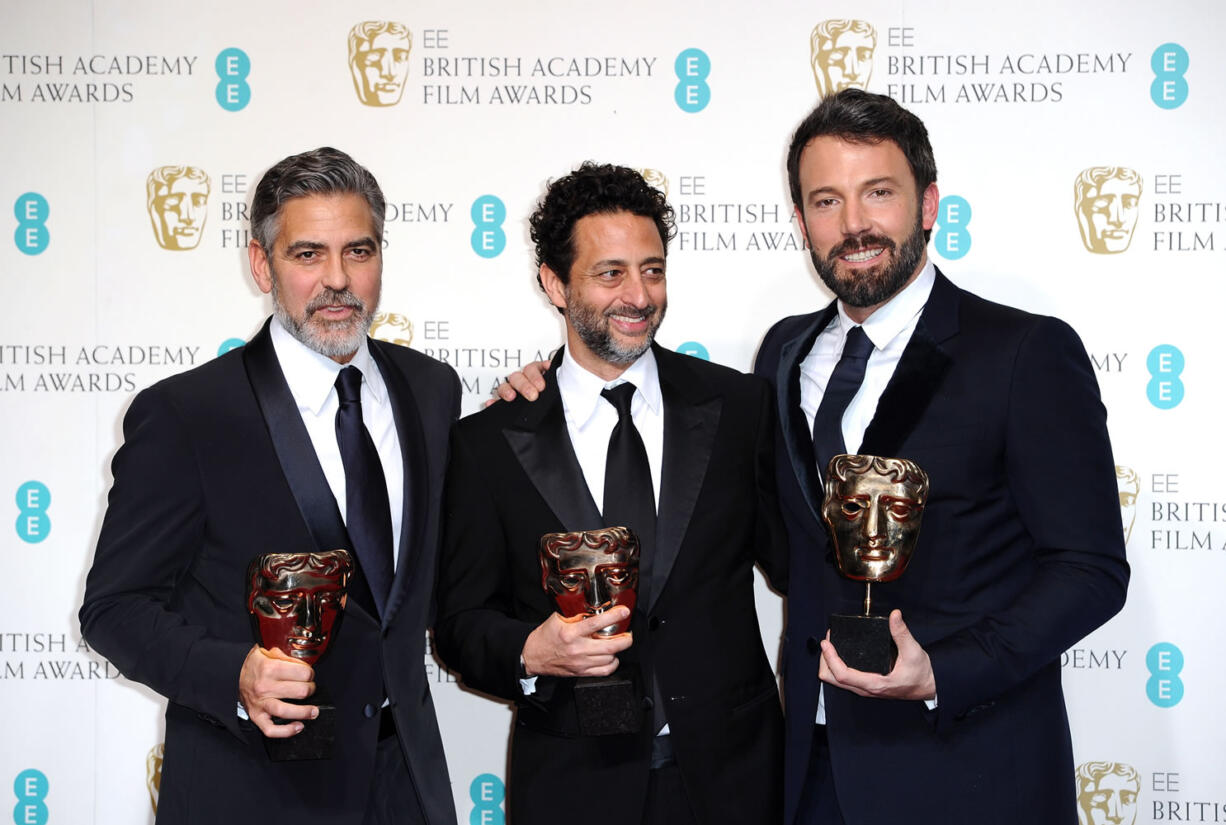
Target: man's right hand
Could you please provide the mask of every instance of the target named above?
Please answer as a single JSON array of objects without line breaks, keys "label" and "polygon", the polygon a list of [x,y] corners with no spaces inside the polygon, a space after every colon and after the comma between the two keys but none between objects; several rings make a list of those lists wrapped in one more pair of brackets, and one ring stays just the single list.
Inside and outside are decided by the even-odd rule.
[{"label": "man's right hand", "polygon": [[517,371],[508,376],[505,381],[499,384],[496,389],[497,397],[487,402],[486,406],[500,399],[506,401],[513,401],[519,394],[529,401],[535,401],[547,385],[543,375],[550,365],[549,361],[539,361],[526,364],[522,371]]},{"label": "man's right hand", "polygon": [[621,605],[605,613],[581,619],[566,619],[555,613],[533,631],[525,642],[522,654],[527,675],[531,677],[542,675],[569,677],[604,676],[612,674],[618,667],[617,653],[629,647],[633,641],[631,632],[608,637],[593,637],[594,633],[610,625],[625,620],[629,615],[629,609]]},{"label": "man's right hand", "polygon": [[314,719],[319,715],[317,706],[291,704],[283,699],[305,699],[315,692],[313,668],[276,648],[270,650],[255,645],[245,659],[239,676],[239,697],[251,721],[269,738],[287,738],[301,732],[303,725],[299,720],[277,725],[272,720],[272,716],[292,720]]}]

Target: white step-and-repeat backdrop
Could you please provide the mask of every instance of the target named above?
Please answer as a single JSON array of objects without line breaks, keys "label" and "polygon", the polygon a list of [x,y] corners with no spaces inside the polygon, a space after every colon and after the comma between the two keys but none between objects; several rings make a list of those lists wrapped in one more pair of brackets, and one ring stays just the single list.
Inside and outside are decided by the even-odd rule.
[{"label": "white step-and-repeat backdrop", "polygon": [[[895,97],[926,120],[936,151],[943,208],[929,253],[956,282],[987,297],[1069,320],[1086,341],[1109,412],[1133,582],[1124,612],[1063,656],[1077,761],[1087,776],[1118,786],[1119,819],[1090,815],[1093,823],[1226,822],[1220,592],[1226,569],[1226,477],[1223,473],[1221,364],[1226,250],[1226,60],[1220,43],[1226,12],[1213,0],[975,2],[671,2],[627,0],[611,5],[365,0],[355,3],[217,0],[194,4],[123,0],[6,0],[0,12],[0,203],[0,282],[9,302],[0,329],[0,741],[0,782],[15,823],[132,823],[152,820],[160,762],[162,701],[124,678],[81,641],[76,615],[102,514],[123,413],[135,391],[243,343],[270,310],[246,273],[247,203],[262,170],[285,155],[326,144],[343,148],[375,172],[388,197],[384,302],[376,336],[401,341],[455,366],[465,383],[465,412],[475,411],[500,377],[560,343],[559,319],[536,290],[525,221],[546,181],[591,158],[648,170],[678,211],[663,344],[744,370],[773,320],[825,304],[792,217],[782,165],[790,131],[825,89],[854,84]],[[457,689],[454,678],[428,657],[461,822],[500,823],[508,709]],[[783,606],[760,586],[767,649],[777,647]]]}]

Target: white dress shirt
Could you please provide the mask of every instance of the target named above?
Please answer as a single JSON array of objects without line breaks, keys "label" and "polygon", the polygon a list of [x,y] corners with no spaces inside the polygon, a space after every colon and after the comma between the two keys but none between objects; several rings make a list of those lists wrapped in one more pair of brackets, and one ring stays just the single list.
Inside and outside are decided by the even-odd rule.
[{"label": "white dress shirt", "polygon": [[374,443],[381,461],[388,490],[393,539],[392,554],[393,571],[396,565],[403,521],[404,468],[398,435],[385,382],[370,354],[365,337],[350,362],[343,365],[309,348],[296,339],[274,318],[270,330],[275,352],[326,478],[336,500],[342,519],[347,519],[347,507],[345,474],[335,429],[335,418],[340,402],[334,385],[341,368],[351,365],[357,367],[363,374],[361,397],[363,421]]},{"label": "white dress shirt", "polygon": [[[935,281],[935,266],[928,260],[917,278],[869,316],[861,326],[874,347],[868,359],[863,383],[845,411],[842,420],[844,443],[849,454],[857,454],[866,431],[874,416],[878,402],[915,330]],[[839,301],[836,316],[817,337],[813,347],[800,364],[801,404],[810,432],[827,384],[841,355],[848,332],[857,324],[848,317],[844,305]],[[825,724],[824,689],[822,684],[815,722]],[[935,707],[935,701],[929,701],[929,708]]]}]

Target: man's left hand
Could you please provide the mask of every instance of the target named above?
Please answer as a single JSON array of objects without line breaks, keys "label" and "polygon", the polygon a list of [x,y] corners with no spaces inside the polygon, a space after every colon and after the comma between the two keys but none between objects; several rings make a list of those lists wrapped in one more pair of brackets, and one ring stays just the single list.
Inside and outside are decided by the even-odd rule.
[{"label": "man's left hand", "polygon": [[935,678],[928,655],[911,634],[902,619],[901,610],[893,610],[889,617],[890,632],[898,649],[898,656],[891,673],[884,675],[855,670],[845,664],[828,638],[821,642],[822,653],[819,669],[819,678],[825,683],[845,689],[863,697],[915,700],[933,700],[936,696]]}]

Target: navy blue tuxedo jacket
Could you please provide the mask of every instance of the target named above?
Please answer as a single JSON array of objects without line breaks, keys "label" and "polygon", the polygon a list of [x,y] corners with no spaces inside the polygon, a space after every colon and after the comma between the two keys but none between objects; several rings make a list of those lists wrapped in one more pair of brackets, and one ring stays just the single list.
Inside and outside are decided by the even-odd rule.
[{"label": "navy blue tuxedo jacket", "polygon": [[[1122,608],[1128,579],[1111,448],[1095,375],[1078,336],[1065,323],[985,301],[954,286],[938,272],[934,288],[858,451],[914,460],[930,475],[931,489],[917,548],[903,577],[874,587],[874,613],[900,608],[912,634],[929,654],[936,677],[938,707],[929,712],[922,702],[868,699],[829,686],[825,693],[828,738],[838,798],[848,825],[1004,822],[1026,825],[1076,822],[1071,744],[1061,684],[1060,653]],[[822,496],[808,426],[800,407],[799,365],[836,311],[833,303],[821,312],[783,319],[765,337],[754,369],[775,387],[780,427],[777,461],[780,499],[792,549],[783,669],[787,728],[785,756],[785,823],[794,821],[808,762],[818,697],[820,645],[830,614],[860,612],[865,585],[839,577],[820,513]]]},{"label": "navy blue tuxedo jacket", "polygon": [[167,697],[165,756],[158,806],[158,821],[181,823],[252,822],[361,823],[370,794],[381,703],[388,696],[422,812],[430,825],[453,824],[455,813],[440,737],[424,670],[424,640],[437,555],[442,486],[450,428],[459,412],[459,383],[453,370],[406,348],[372,340],[368,343],[387,385],[405,463],[405,511],[395,579],[385,615],[380,620],[360,575],[353,585],[339,632],[316,669],[316,681],[337,707],[336,753],[330,761],[270,763],[259,730],[236,715],[239,671],[254,639],[245,597],[247,565],[256,554],[351,547],[337,507],[280,367],[266,325],[246,346],[142,391],[124,418],[124,443],[113,460],[114,481],[80,615],[84,637],[125,675]]}]

